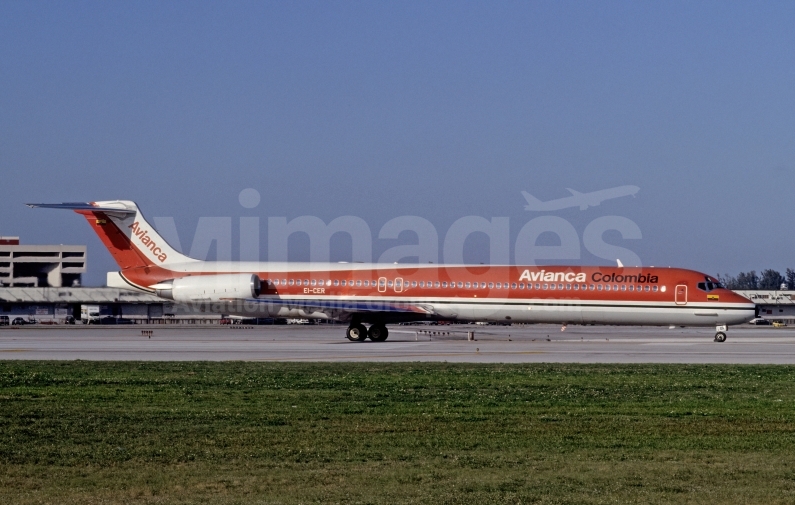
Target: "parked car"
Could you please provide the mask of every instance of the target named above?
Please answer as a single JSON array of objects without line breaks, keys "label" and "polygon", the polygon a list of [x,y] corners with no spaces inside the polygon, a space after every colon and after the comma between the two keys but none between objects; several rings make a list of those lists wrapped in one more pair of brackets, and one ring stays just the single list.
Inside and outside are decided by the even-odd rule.
[{"label": "parked car", "polygon": [[14,325],[23,325],[27,324],[27,322],[24,318],[20,317],[15,317],[17,318],[14,318],[11,324]]},{"label": "parked car", "polygon": [[750,321],[749,320],[749,324],[760,325],[769,325],[773,324],[770,321],[763,318],[755,318]]},{"label": "parked car", "polygon": [[3,315],[1,316],[0,317],[0,326],[7,326],[10,324],[8,316]]},{"label": "parked car", "polygon": [[64,324],[67,324],[72,325],[76,324],[76,320],[74,316],[70,315],[67,315],[64,320]]}]

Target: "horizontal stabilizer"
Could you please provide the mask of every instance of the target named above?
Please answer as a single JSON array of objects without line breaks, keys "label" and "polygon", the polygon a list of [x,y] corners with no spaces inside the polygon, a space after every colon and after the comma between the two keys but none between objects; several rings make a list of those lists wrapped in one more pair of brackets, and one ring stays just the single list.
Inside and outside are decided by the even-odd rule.
[{"label": "horizontal stabilizer", "polygon": [[132,214],[136,213],[138,209],[131,209],[122,207],[100,206],[86,202],[69,202],[65,203],[55,204],[37,203],[27,203],[26,205],[31,208],[46,208],[72,210],[83,210],[97,212],[114,212]]}]

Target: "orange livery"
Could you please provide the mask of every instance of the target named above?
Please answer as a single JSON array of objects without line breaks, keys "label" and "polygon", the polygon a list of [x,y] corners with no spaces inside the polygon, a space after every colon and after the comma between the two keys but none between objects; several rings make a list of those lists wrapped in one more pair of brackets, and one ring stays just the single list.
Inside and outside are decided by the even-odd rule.
[{"label": "orange livery", "polygon": [[387,324],[423,320],[577,324],[715,326],[715,341],[724,342],[728,326],[748,321],[755,316],[755,304],[724,287],[713,277],[696,271],[676,268],[628,267],[552,266],[482,266],[452,265],[198,261],[174,250],[146,221],[135,202],[118,200],[84,203],[28,204],[33,207],[70,209],[85,216],[120,267],[120,271],[108,275],[109,285],[146,291],[176,302],[201,306],[202,310],[249,317],[266,317],[331,319],[348,323],[346,337],[353,341],[384,341],[388,335]]}]

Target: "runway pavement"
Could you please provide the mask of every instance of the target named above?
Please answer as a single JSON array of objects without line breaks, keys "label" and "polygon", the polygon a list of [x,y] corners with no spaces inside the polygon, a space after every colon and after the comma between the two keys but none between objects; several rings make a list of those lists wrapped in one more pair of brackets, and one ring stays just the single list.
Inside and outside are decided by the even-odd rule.
[{"label": "runway pavement", "polygon": [[[710,328],[675,328],[572,326],[562,332],[559,326],[537,325],[503,327],[467,325],[443,326],[391,326],[389,340],[381,343],[370,342],[356,343],[345,340],[343,325],[223,327],[133,325],[113,327],[84,327],[54,327],[34,326],[18,328],[0,327],[0,360],[105,360],[176,361],[199,360],[218,361],[235,360],[258,361],[385,361],[486,362],[678,363],[795,364],[795,329],[746,326],[731,328],[725,343],[713,342],[714,330]],[[474,341],[467,341],[467,332],[474,332]],[[142,330],[152,330],[151,338],[142,334]]]}]

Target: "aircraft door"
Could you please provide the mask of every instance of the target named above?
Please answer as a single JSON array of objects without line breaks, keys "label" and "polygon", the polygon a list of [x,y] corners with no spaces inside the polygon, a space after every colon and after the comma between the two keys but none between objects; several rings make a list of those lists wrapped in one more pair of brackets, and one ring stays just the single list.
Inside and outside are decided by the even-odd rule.
[{"label": "aircraft door", "polygon": [[399,293],[403,291],[403,279],[401,278],[396,278],[394,282],[394,292]]},{"label": "aircraft door", "polygon": [[675,291],[675,303],[678,305],[685,305],[687,302],[687,285],[677,285]]},{"label": "aircraft door", "polygon": [[382,293],[386,292],[387,284],[386,278],[381,276],[378,280],[378,289],[377,287],[378,292]]}]

